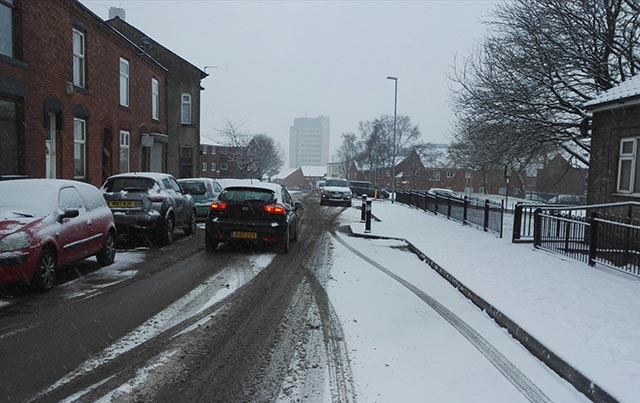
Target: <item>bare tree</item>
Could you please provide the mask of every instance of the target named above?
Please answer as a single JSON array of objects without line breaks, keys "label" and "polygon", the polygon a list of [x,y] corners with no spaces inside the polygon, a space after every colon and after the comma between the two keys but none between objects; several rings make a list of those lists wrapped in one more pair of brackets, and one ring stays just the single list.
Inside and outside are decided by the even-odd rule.
[{"label": "bare tree", "polygon": [[[493,29],[480,48],[464,60],[462,67],[457,67],[451,77],[456,87],[452,94],[452,104],[459,122],[454,140],[493,152],[494,156],[487,158],[490,162],[497,155],[518,155],[524,151],[534,154],[549,148],[561,148],[584,164],[588,164],[590,145],[588,117],[583,105],[599,93],[632,76],[640,66],[638,47],[640,32],[639,10],[636,2],[629,0],[513,0],[499,4],[488,23]],[[457,149],[473,149],[468,146]]]},{"label": "bare tree", "polygon": [[229,157],[230,162],[235,163],[240,171],[240,176],[244,178],[249,177],[260,179],[265,175],[272,176],[276,174],[282,166],[284,162],[282,150],[280,146],[274,139],[264,133],[252,134],[241,130],[241,125],[227,120],[224,129],[221,130],[221,134],[227,137],[231,146]]}]

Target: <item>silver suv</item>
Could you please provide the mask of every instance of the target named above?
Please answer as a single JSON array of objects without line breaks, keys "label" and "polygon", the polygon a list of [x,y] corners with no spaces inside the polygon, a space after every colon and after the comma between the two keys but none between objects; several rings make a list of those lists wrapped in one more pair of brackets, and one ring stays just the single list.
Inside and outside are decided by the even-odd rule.
[{"label": "silver suv", "polygon": [[196,232],[196,209],[192,197],[184,191],[172,175],[164,173],[156,173],[145,172],[141,173],[128,173],[116,175],[109,177],[101,188],[105,199],[113,213],[118,234],[152,234],[160,244],[167,245],[173,242],[175,228],[182,228],[187,236]]}]

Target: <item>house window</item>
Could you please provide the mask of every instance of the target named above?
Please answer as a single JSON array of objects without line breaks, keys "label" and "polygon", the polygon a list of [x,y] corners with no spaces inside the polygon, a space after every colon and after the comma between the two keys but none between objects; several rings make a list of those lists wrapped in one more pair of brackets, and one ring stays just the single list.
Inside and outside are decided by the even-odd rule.
[{"label": "house window", "polygon": [[207,146],[201,145],[200,148],[200,154],[202,155],[206,155],[207,151]]},{"label": "house window", "polygon": [[152,118],[158,120],[159,118],[159,83],[157,79],[153,78],[152,79],[151,83],[152,91]]},{"label": "house window", "polygon": [[202,164],[202,171],[205,172],[207,171],[207,164],[208,163],[204,162]]},{"label": "house window", "polygon": [[220,169],[224,171],[228,170],[228,164],[226,163],[221,163],[220,165]]},{"label": "house window", "polygon": [[184,147],[180,147],[180,158],[191,159],[192,155],[192,147],[188,147],[182,146]]},{"label": "house window", "polygon": [[74,178],[86,178],[86,121],[84,120],[75,118],[74,121]]},{"label": "house window", "polygon": [[622,138],[620,144],[620,148],[617,183],[617,191],[624,193],[640,193],[640,154],[638,148],[638,144],[640,138]]},{"label": "house window", "polygon": [[129,62],[121,57],[120,60],[119,64],[120,78],[120,105],[128,107],[129,105]]},{"label": "house window", "polygon": [[440,171],[432,171],[431,177],[430,180],[435,181],[439,181],[440,179]]},{"label": "house window", "polygon": [[447,178],[454,178],[455,175],[453,171],[449,170],[448,169],[446,176],[447,174]]},{"label": "house window", "polygon": [[14,57],[14,38],[13,34],[14,28],[14,14],[13,10],[14,6],[14,0],[0,0],[0,54],[10,57]]},{"label": "house window", "polygon": [[120,131],[120,173],[126,173],[130,171],[130,132],[126,131]]},{"label": "house window", "polygon": [[182,94],[181,99],[181,124],[191,124],[192,122],[191,113],[192,115],[192,111],[191,94]]},{"label": "house window", "polygon": [[76,29],[73,29],[73,84],[78,87],[85,87],[85,37],[84,33]]},{"label": "house window", "polygon": [[211,171],[214,172],[216,171],[216,163],[211,163]]},{"label": "house window", "polygon": [[465,174],[465,178],[467,179],[471,179],[472,177],[472,171],[466,171]]},{"label": "house window", "polygon": [[211,148],[211,155],[215,155],[216,153],[216,147],[214,146],[212,147]]}]

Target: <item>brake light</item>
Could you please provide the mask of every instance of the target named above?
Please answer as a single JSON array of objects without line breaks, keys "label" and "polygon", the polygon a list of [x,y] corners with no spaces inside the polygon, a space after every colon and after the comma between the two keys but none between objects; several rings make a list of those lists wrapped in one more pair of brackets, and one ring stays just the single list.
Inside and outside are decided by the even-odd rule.
[{"label": "brake light", "polygon": [[218,202],[213,202],[210,206],[210,210],[213,211],[219,211],[226,210],[227,206],[227,203],[225,202],[220,201]]},{"label": "brake light", "polygon": [[281,204],[276,203],[278,204],[265,205],[264,207],[264,211],[269,214],[278,215],[285,215],[286,209],[285,211],[285,207]]},{"label": "brake light", "polygon": [[149,201],[153,203],[158,203],[163,202],[164,198],[161,196],[152,196],[148,197]]}]

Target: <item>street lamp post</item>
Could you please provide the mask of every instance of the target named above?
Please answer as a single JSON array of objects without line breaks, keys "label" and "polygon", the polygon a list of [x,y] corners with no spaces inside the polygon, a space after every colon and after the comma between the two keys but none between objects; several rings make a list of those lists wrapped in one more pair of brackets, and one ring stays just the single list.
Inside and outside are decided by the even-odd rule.
[{"label": "street lamp post", "polygon": [[396,131],[397,109],[397,83],[398,79],[397,77],[387,76],[386,79],[394,81],[394,110],[393,133],[392,161],[392,191],[391,202],[395,204],[395,197],[396,199],[395,190],[395,169],[396,147]]}]

